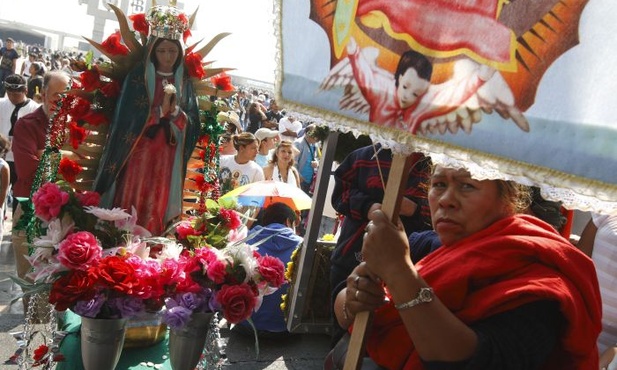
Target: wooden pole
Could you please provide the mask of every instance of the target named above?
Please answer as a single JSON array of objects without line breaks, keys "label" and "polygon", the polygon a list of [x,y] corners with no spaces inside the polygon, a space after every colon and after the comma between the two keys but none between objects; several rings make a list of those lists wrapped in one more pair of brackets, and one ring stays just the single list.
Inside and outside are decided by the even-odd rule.
[{"label": "wooden pole", "polygon": [[[407,182],[410,170],[413,164],[412,156],[406,156],[399,154],[394,154],[387,181],[384,197],[382,204],[382,210],[389,219],[393,221],[397,219],[399,213],[401,201]],[[366,311],[357,314],[354,320],[353,329],[345,361],[344,370],[359,370],[362,364],[367,331],[372,319],[372,312]]]}]

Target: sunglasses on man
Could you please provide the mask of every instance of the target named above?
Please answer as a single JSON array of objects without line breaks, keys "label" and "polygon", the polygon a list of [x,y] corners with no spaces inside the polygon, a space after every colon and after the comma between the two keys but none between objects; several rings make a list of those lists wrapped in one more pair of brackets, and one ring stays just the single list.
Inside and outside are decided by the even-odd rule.
[{"label": "sunglasses on man", "polygon": [[6,90],[24,90],[26,89],[26,85],[24,84],[17,84],[5,82],[3,83]]}]

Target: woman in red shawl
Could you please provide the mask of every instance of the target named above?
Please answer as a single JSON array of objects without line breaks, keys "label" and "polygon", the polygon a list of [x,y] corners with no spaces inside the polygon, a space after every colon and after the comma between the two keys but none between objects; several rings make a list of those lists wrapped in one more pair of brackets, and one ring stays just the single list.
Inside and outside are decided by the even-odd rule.
[{"label": "woman in red shawl", "polygon": [[364,260],[347,279],[347,285],[336,298],[335,309],[338,322],[343,327],[350,327],[356,314],[369,309],[375,312],[366,347],[370,360],[382,368],[397,369],[598,369],[596,340],[601,328],[601,306],[597,280],[592,262],[547,224],[532,216],[518,214],[527,205],[520,201],[523,188],[513,183],[499,180],[474,181],[466,170],[445,168],[437,166],[432,176],[428,195],[433,225],[443,245],[413,265],[408,240],[402,227],[389,222],[380,210],[369,215],[372,221],[367,228],[362,251]]}]

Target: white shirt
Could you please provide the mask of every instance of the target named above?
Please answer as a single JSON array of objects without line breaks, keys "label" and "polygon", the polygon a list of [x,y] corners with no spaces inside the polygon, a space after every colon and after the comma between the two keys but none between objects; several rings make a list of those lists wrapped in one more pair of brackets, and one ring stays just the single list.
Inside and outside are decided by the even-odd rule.
[{"label": "white shirt", "polygon": [[235,155],[225,155],[220,157],[219,163],[220,167],[219,177],[223,194],[240,186],[255,182],[264,180],[263,168],[253,161],[249,161],[243,164],[238,164],[235,159]]},{"label": "white shirt", "polygon": [[289,117],[284,117],[279,120],[278,129],[280,133],[280,139],[292,142],[297,139],[297,136],[289,136],[283,135],[283,131],[284,132],[288,130],[295,132],[297,135],[301,131],[302,127],[302,122],[295,120],[292,123]]},{"label": "white shirt", "polygon": [[[286,183],[291,185],[298,186],[295,176],[290,166],[287,172],[287,179]],[[285,182],[280,174],[279,169],[277,165],[275,165],[273,171],[272,176],[272,180],[276,181]]]},{"label": "white shirt", "polygon": [[[0,98],[0,134],[6,135],[12,143],[12,136],[9,136],[9,132],[11,128],[11,124],[10,119],[15,107],[8,98],[9,97]],[[17,119],[18,119],[36,110],[40,105],[29,98],[29,102],[18,111]],[[5,159],[9,162],[14,162],[13,152],[9,151],[6,155]]]},{"label": "white shirt", "polygon": [[597,228],[593,247],[592,258],[595,265],[602,299],[602,331],[598,339],[598,345],[600,354],[608,348],[614,346],[617,342],[617,216],[599,215],[593,214],[592,219]]}]

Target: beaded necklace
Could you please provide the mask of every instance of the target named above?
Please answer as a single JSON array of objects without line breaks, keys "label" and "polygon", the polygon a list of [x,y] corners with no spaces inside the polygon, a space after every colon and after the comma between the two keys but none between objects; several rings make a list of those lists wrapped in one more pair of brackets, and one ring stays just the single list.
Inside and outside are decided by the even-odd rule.
[{"label": "beaded necklace", "polygon": [[279,181],[283,182],[287,182],[287,179],[283,180],[282,175],[282,173],[279,166],[278,165],[277,163],[278,175]]}]

